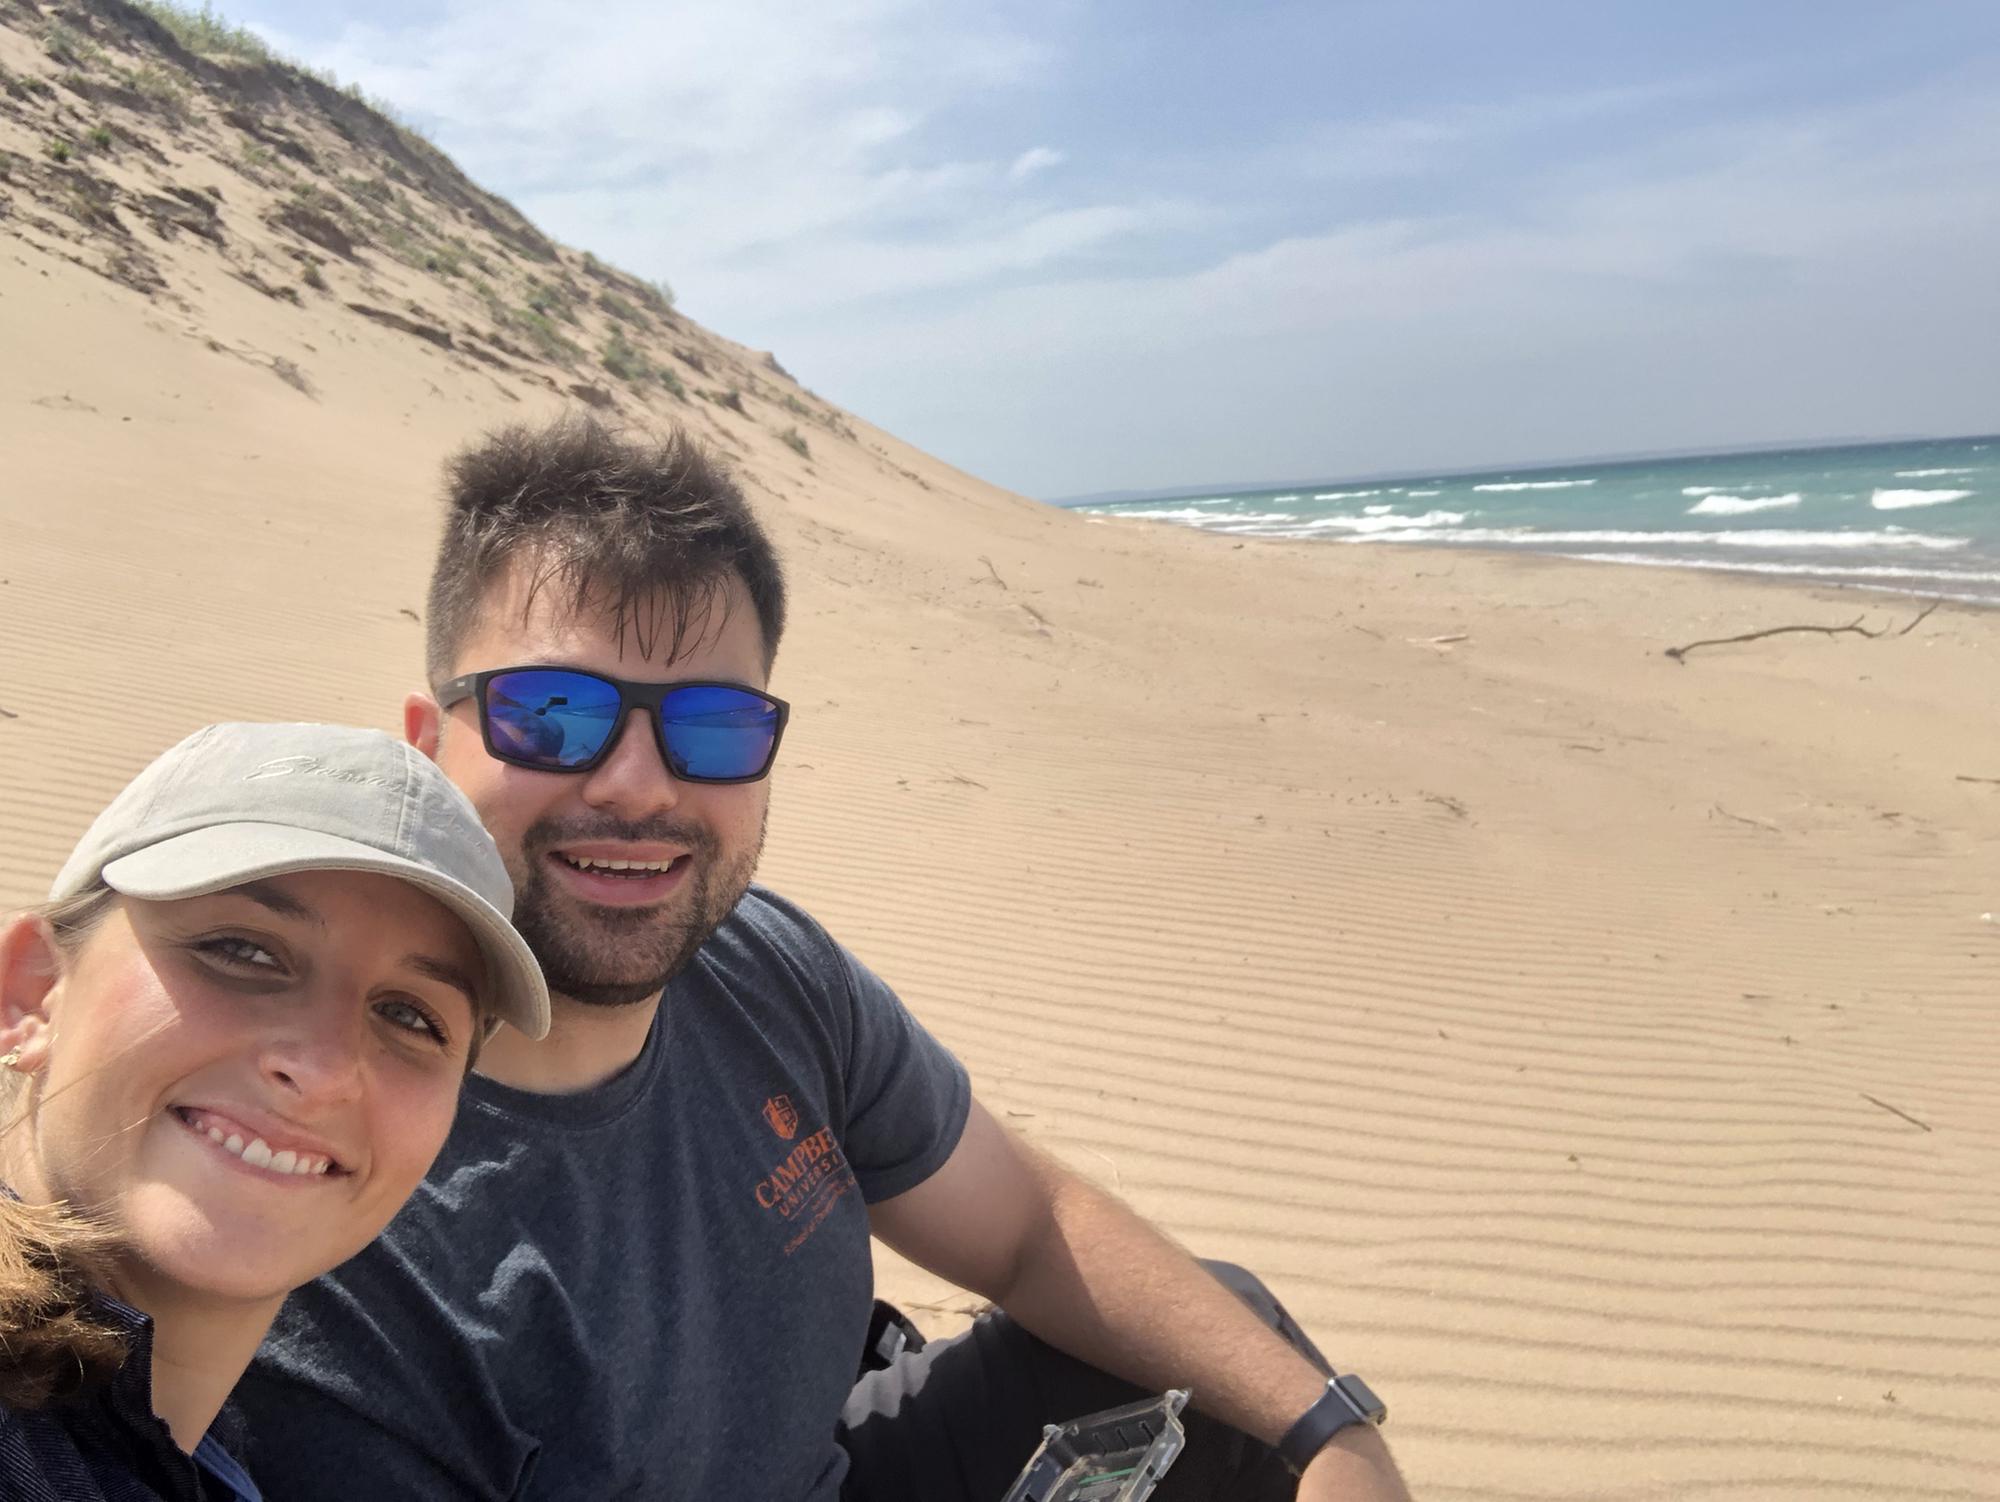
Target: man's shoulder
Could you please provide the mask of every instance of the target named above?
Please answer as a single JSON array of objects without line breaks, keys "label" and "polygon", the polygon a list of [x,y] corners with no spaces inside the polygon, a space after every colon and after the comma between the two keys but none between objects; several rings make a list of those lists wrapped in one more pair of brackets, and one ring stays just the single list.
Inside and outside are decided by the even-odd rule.
[{"label": "man's shoulder", "polygon": [[749,886],[720,931],[741,925],[775,942],[812,943],[832,946],[834,942],[826,929],[799,904],[761,884],[754,883]]},{"label": "man's shoulder", "polygon": [[814,979],[823,979],[841,970],[846,962],[845,951],[803,907],[764,886],[752,884],[703,949],[704,960],[726,964],[747,962],[784,963],[794,970],[803,970]]}]

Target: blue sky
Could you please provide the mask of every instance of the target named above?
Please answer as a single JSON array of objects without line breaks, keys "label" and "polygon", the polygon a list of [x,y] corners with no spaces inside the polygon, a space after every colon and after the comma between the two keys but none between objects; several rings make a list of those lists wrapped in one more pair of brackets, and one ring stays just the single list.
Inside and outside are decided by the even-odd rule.
[{"label": "blue sky", "polygon": [[1414,0],[1291,4],[1036,0],[1003,6],[864,0],[778,6],[747,0],[413,0],[250,1],[223,7],[280,47],[392,101],[468,170],[559,238],[675,288],[686,311],[727,336],[772,351],[813,389],[950,461],[1031,495],[1424,469],[1784,439],[2000,429],[2000,7],[1990,2]]}]

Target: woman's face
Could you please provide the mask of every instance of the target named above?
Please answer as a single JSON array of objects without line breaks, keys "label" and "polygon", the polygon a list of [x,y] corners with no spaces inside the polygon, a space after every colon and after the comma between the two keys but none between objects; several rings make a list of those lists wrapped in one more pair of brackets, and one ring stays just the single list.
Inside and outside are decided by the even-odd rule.
[{"label": "woman's face", "polygon": [[22,1195],[61,1199],[106,1219],[124,1246],[119,1289],[131,1297],[161,1286],[249,1301],[273,1298],[344,1261],[377,1235],[425,1174],[450,1129],[476,1023],[471,996],[486,982],[481,953],[465,927],[438,902],[411,885],[373,873],[315,872],[276,877],[208,896],[161,903],[121,899],[60,972],[44,999],[45,1027],[27,1026],[18,1069],[30,1074],[26,1117],[9,1135],[4,1161]]}]

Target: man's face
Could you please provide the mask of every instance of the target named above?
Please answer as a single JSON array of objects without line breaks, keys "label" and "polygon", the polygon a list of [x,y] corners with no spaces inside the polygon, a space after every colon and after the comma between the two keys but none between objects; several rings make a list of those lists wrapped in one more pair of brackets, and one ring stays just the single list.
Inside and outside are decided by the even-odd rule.
[{"label": "man's face", "polygon": [[[433,700],[415,695],[405,711],[411,741],[432,756],[473,802],[506,861],[517,890],[514,920],[540,961],[553,992],[596,1006],[631,1004],[653,996],[735,907],[755,872],[768,804],[768,783],[708,784],[678,781],[662,760],[647,710],[629,711],[608,756],[588,772],[547,772],[497,761],[486,752],[472,699],[439,716]],[[656,625],[672,616],[669,600],[640,601],[624,627],[597,610],[573,611],[559,586],[529,592],[526,568],[518,565],[489,593],[479,625],[461,650],[454,674],[525,665],[558,665],[647,682],[724,681],[761,689],[766,682],[761,629],[753,603],[735,575],[715,593],[714,607],[676,647]]]}]

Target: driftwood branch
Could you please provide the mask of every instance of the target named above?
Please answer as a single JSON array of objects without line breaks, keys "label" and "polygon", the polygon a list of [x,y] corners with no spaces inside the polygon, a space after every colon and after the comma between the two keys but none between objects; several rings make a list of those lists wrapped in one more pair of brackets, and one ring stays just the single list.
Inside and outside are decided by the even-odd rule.
[{"label": "driftwood branch", "polygon": [[1729,820],[1772,832],[1779,832],[1779,826],[1774,822],[1764,819],[1735,814],[1717,803],[1712,806],[1712,812]]},{"label": "driftwood branch", "polygon": [[1864,1100],[1918,1127],[1927,1133],[1935,1131],[1932,1126],[1907,1112],[1866,1092],[1859,1092]]},{"label": "driftwood branch", "polygon": [[1872,630],[1863,625],[1867,613],[1856,617],[1853,622],[1838,626],[1803,624],[1786,625],[1723,638],[1702,640],[1665,650],[1665,655],[1684,665],[1686,654],[1701,648],[1750,642],[1784,634],[1799,633],[1834,635],[1853,634],[1872,640],[1890,636],[1905,636],[1937,609],[1942,602],[1933,601],[1903,627],[1893,632],[1887,628]]}]

